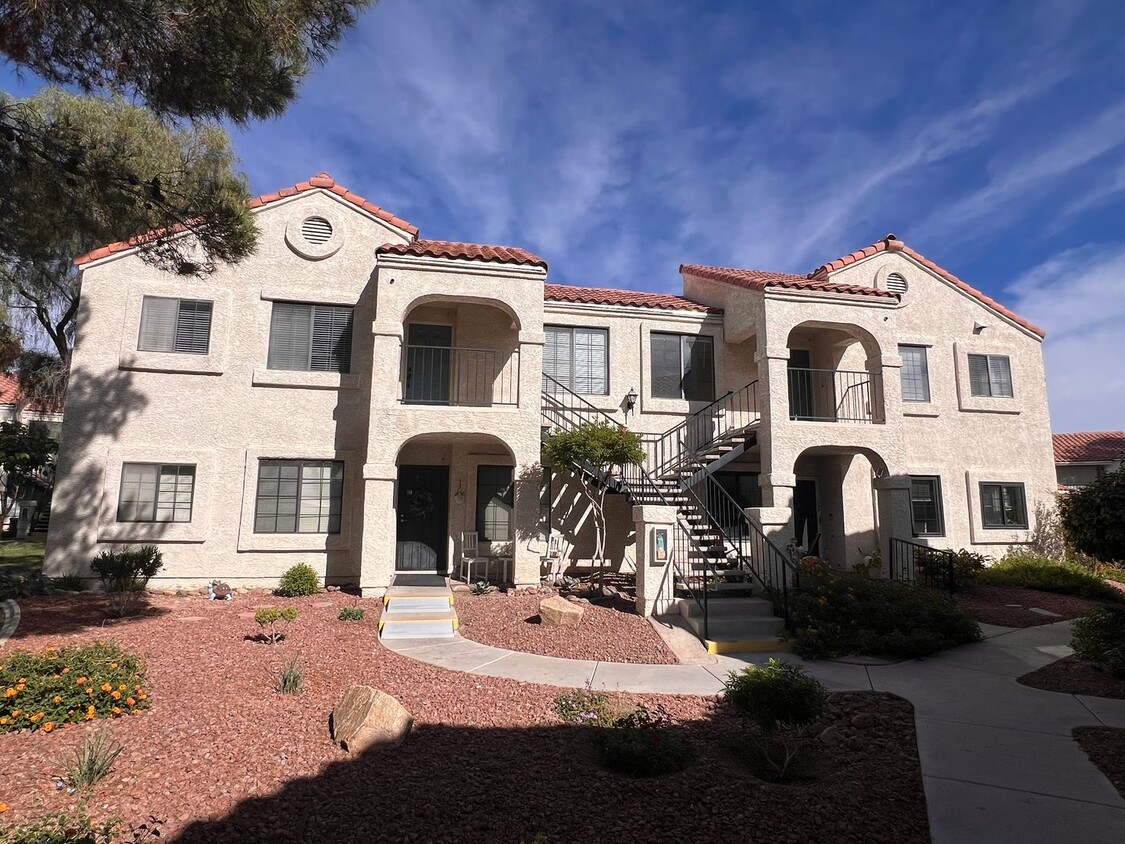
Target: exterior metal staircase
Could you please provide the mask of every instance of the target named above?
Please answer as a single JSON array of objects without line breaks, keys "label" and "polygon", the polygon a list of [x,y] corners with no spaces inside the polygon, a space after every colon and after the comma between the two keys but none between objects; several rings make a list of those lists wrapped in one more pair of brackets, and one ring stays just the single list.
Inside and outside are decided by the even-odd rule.
[{"label": "exterior metal staircase", "polygon": [[[633,504],[656,504],[676,507],[678,516],[671,552],[678,611],[712,652],[779,648],[777,637],[788,621],[790,596],[798,587],[796,569],[786,555],[769,540],[714,478],[713,471],[743,453],[753,440],[760,417],[756,407],[756,381],[726,394],[661,435],[642,436],[647,466],[625,466],[620,475],[608,476],[600,469],[589,465],[568,467],[591,483],[606,484],[610,491],[627,495]],[[572,429],[584,424],[621,424],[549,376],[545,376],[542,409],[544,438],[555,431]]]}]

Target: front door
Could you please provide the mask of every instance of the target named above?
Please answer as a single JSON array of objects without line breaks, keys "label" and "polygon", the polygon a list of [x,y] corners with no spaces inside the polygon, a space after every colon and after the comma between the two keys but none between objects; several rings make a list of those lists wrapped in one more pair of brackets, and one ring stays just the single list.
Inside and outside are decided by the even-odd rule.
[{"label": "front door", "polygon": [[449,404],[450,400],[452,326],[446,325],[410,324],[407,330],[407,346],[405,402],[418,404]]},{"label": "front door", "polygon": [[448,522],[449,466],[401,466],[398,473],[396,551],[396,572],[431,572],[445,575],[448,570]]},{"label": "front door", "polygon": [[795,531],[795,535],[798,545],[806,550],[806,554],[819,556],[819,546],[820,536],[817,485],[815,479],[797,479],[793,500]]}]

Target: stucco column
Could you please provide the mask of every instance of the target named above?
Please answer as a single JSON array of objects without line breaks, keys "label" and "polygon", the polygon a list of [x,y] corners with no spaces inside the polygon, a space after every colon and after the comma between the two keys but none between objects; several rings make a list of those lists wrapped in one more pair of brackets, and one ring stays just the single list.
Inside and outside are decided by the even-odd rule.
[{"label": "stucco column", "polygon": [[397,470],[393,463],[368,463],[363,466],[364,493],[362,542],[360,548],[360,590],[363,597],[382,595],[390,584],[394,574],[396,539],[395,487]]},{"label": "stucco column", "polygon": [[902,475],[876,479],[872,482],[876,490],[878,518],[879,546],[883,561],[882,570],[885,576],[889,571],[891,556],[891,538],[912,539],[912,526],[910,492],[910,478]]},{"label": "stucco column", "polygon": [[885,352],[879,356],[867,359],[865,365],[874,386],[871,397],[872,410],[879,421],[900,420],[902,414],[901,373],[902,357],[895,353]]},{"label": "stucco column", "polygon": [[[677,513],[675,507],[644,505],[632,507],[636,541],[636,607],[638,614],[647,617],[653,614],[666,611],[674,599],[672,569],[670,565],[673,553]],[[658,531],[667,540],[660,548],[657,541]],[[678,563],[685,567],[690,565],[690,560],[683,560]]]},{"label": "stucco column", "polygon": [[746,508],[744,512],[751,521],[772,541],[783,551],[794,534],[793,503],[796,480],[795,475],[791,473],[772,472],[760,474],[759,485],[762,491],[763,506]]},{"label": "stucco column", "polygon": [[772,436],[781,434],[789,421],[789,401],[788,376],[789,350],[785,343],[772,342],[760,349],[754,354],[758,372],[758,392],[757,396],[758,408],[761,415],[761,428],[770,431]]}]

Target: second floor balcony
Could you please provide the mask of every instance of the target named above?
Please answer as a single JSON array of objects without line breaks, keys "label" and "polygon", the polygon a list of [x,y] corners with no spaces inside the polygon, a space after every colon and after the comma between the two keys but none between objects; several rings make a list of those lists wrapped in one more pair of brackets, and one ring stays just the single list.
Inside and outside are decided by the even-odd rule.
[{"label": "second floor balcony", "polygon": [[405,404],[438,406],[483,407],[517,406],[519,402],[520,360],[518,349],[461,348],[437,345],[407,344],[402,346],[401,386],[400,401]]},{"label": "second floor balcony", "polygon": [[885,422],[881,371],[826,369],[792,366],[788,367],[788,399],[790,420],[841,423],[878,424]]}]

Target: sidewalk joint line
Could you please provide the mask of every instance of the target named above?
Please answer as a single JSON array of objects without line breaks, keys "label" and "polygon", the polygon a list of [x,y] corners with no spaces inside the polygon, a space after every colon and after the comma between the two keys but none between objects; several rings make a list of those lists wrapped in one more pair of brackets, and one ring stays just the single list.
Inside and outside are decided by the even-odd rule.
[{"label": "sidewalk joint line", "polygon": [[1091,800],[1027,789],[1018,788],[979,781],[929,774],[923,774],[924,779],[930,779],[995,789],[1044,797],[1106,808],[1125,813],[1125,807],[1095,800]]},{"label": "sidewalk joint line", "polygon": [[1071,732],[1057,732],[1046,730],[990,724],[947,718],[933,717],[918,713],[916,708],[915,716],[916,722],[925,721],[976,727],[984,729],[992,729],[1026,733],[1036,735],[1053,736],[1071,739]]},{"label": "sidewalk joint line", "polygon": [[1088,712],[1098,721],[1101,726],[1108,726],[1104,720],[1086,704],[1078,694],[1073,694],[1072,697]]},{"label": "sidewalk joint line", "polygon": [[475,673],[497,662],[513,655],[514,651],[509,651],[505,653],[471,669],[469,669],[467,673]]}]

